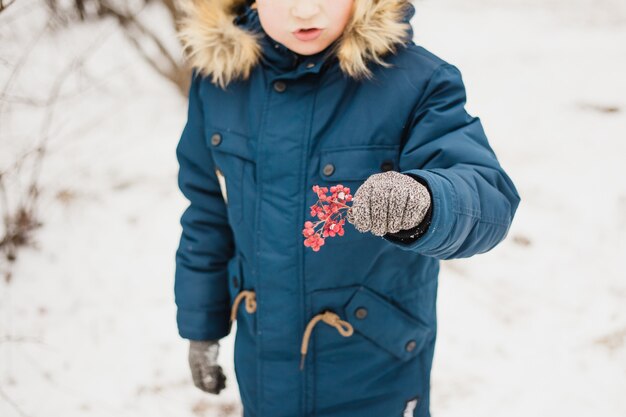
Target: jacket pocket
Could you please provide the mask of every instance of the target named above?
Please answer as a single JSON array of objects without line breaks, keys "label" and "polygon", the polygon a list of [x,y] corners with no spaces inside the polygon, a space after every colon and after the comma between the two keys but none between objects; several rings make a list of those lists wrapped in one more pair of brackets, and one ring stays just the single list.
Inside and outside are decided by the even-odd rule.
[{"label": "jacket pocket", "polygon": [[[341,183],[350,187],[351,182],[353,186],[358,185],[367,179],[370,175],[391,170],[398,170],[399,150],[399,145],[377,145],[373,146],[356,146],[336,148],[326,148],[321,150],[320,155],[320,161],[318,169],[318,174],[321,180],[332,184]],[[351,191],[355,193],[356,189]]]},{"label": "jacket pocket", "polygon": [[[237,251],[227,264],[228,286],[230,301],[231,314],[235,299],[243,290],[254,291],[254,289],[250,288],[245,279],[242,255]],[[250,334],[254,335],[256,327],[256,312],[251,313],[246,310],[246,299],[244,296],[240,301],[235,311],[235,317],[238,323],[238,328],[242,327],[250,332]]]},{"label": "jacket pocket", "polygon": [[[407,361],[419,354],[424,346],[434,338],[434,332],[417,317],[410,315],[395,303],[367,286],[358,285],[318,290],[310,293],[313,315],[329,310],[339,314],[342,319],[349,322],[355,331],[371,344],[402,361]],[[337,340],[341,340],[341,336],[337,334]],[[331,335],[335,334],[330,330]]]},{"label": "jacket pocket", "polygon": [[[357,411],[364,415],[402,415],[407,400],[416,396],[423,396],[427,389],[427,381],[430,368],[427,360],[434,336],[434,331],[391,299],[363,285],[351,285],[343,287],[317,290],[309,294],[312,307],[309,318],[326,310],[330,310],[352,325],[354,331],[351,336],[345,337],[334,327],[321,322],[314,327],[306,366],[310,366],[313,374],[314,409],[317,414],[339,417],[346,404],[360,405]],[[343,392],[342,396],[337,396],[337,392]]]},{"label": "jacket pocket", "polygon": [[402,361],[407,361],[421,352],[426,343],[432,339],[433,331],[415,317],[408,314],[379,294],[364,286],[360,286],[354,295],[346,305],[343,310],[344,315],[356,331],[372,342]]},{"label": "jacket pocket", "polygon": [[255,182],[255,160],[249,137],[245,135],[220,128],[208,127],[206,134],[206,144],[211,150],[214,162],[216,175],[219,183],[223,198],[226,204],[230,223],[236,225],[240,223],[247,205],[245,189],[250,187],[250,181]]}]

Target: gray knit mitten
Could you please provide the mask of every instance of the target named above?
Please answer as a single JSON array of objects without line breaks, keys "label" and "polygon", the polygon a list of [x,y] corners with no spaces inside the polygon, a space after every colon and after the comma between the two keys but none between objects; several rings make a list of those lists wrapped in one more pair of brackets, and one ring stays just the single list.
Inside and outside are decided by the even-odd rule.
[{"label": "gray knit mitten", "polygon": [[221,366],[217,364],[217,359],[219,351],[219,344],[218,340],[214,340],[200,341],[190,340],[188,360],[194,384],[198,388],[209,393],[218,394],[225,386],[226,377],[223,373]]},{"label": "gray knit mitten", "polygon": [[371,231],[374,235],[379,236],[413,228],[422,222],[431,204],[430,194],[427,188],[411,176],[395,171],[387,171],[371,175],[354,193],[351,208],[347,210],[346,218],[358,231],[363,232]]}]

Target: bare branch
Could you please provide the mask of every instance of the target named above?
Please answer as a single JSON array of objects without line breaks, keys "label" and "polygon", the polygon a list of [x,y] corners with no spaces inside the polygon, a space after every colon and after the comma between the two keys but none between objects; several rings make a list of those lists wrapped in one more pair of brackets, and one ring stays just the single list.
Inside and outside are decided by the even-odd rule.
[{"label": "bare branch", "polygon": [[8,0],[6,1],[0,0],[0,13],[4,11],[10,6],[16,2],[16,0]]},{"label": "bare branch", "polygon": [[82,67],[87,59],[98,50],[98,46],[103,44],[102,40],[111,34],[105,32],[96,37],[77,57],[72,60],[61,74],[55,81],[48,100],[51,104],[50,109],[42,125],[39,145],[36,147],[36,151],[29,191],[27,195],[28,199],[22,205],[32,214],[36,206],[37,192],[37,186],[45,155],[50,134],[50,130],[57,104],[57,99],[63,86],[69,77],[74,73],[76,69]]},{"label": "bare branch", "polygon": [[[0,93],[0,96],[6,96],[14,81],[17,76],[21,70],[28,57],[35,47],[37,43],[41,40],[43,36],[47,31],[48,25],[42,27],[36,36],[34,36],[30,43],[24,48],[24,52],[21,56],[13,68],[9,76]],[[0,133],[2,132],[1,129],[2,125],[1,120],[3,113],[3,103],[4,102],[0,101]]]},{"label": "bare branch", "polygon": [[3,398],[17,413],[20,417],[29,417],[17,404],[12,398],[10,398],[0,387],[0,398]]},{"label": "bare branch", "polygon": [[[125,13],[115,8],[105,1],[100,2],[102,14],[113,16],[125,30],[124,31],[127,38],[148,64],[155,70],[164,77],[174,83],[182,94],[186,94],[185,75],[185,70],[180,67],[177,61],[171,54],[162,41],[148,28],[137,17],[143,8],[135,13]],[[148,54],[141,44],[141,40],[142,36],[150,40],[157,48],[160,54],[165,60],[166,64],[161,64],[153,57]],[[172,3],[171,7],[175,7]]]}]

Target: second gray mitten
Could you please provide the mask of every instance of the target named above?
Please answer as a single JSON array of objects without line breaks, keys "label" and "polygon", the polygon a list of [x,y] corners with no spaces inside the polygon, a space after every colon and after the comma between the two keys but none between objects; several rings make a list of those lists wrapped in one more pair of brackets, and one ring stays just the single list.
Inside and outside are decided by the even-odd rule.
[{"label": "second gray mitten", "polygon": [[225,382],[226,378],[221,367],[217,362],[219,350],[219,342],[215,340],[200,341],[190,340],[188,360],[191,371],[194,384],[197,388],[209,393],[218,394],[221,390],[225,388]]}]

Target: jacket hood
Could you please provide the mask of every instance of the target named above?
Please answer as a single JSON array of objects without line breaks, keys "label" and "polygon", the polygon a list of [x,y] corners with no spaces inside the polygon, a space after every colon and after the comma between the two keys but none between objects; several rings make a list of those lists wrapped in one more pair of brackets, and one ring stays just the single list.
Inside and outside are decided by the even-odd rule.
[{"label": "jacket hood", "polygon": [[[284,70],[293,67],[294,58],[303,56],[290,50],[267,35],[260,24],[256,10],[251,0],[186,0],[182,2],[183,16],[179,22],[179,37],[183,45],[186,58],[191,66],[206,76],[210,76],[213,83],[223,88],[234,78],[248,79],[253,67],[263,59]],[[386,55],[395,53],[398,46],[407,44],[414,37],[410,20],[416,11],[410,0],[354,0],[352,15],[346,26],[342,35],[324,50],[314,55],[323,58],[325,65],[336,58],[340,68],[346,75],[355,79],[372,78],[368,64],[373,63],[387,67],[391,65],[382,60]]]}]

